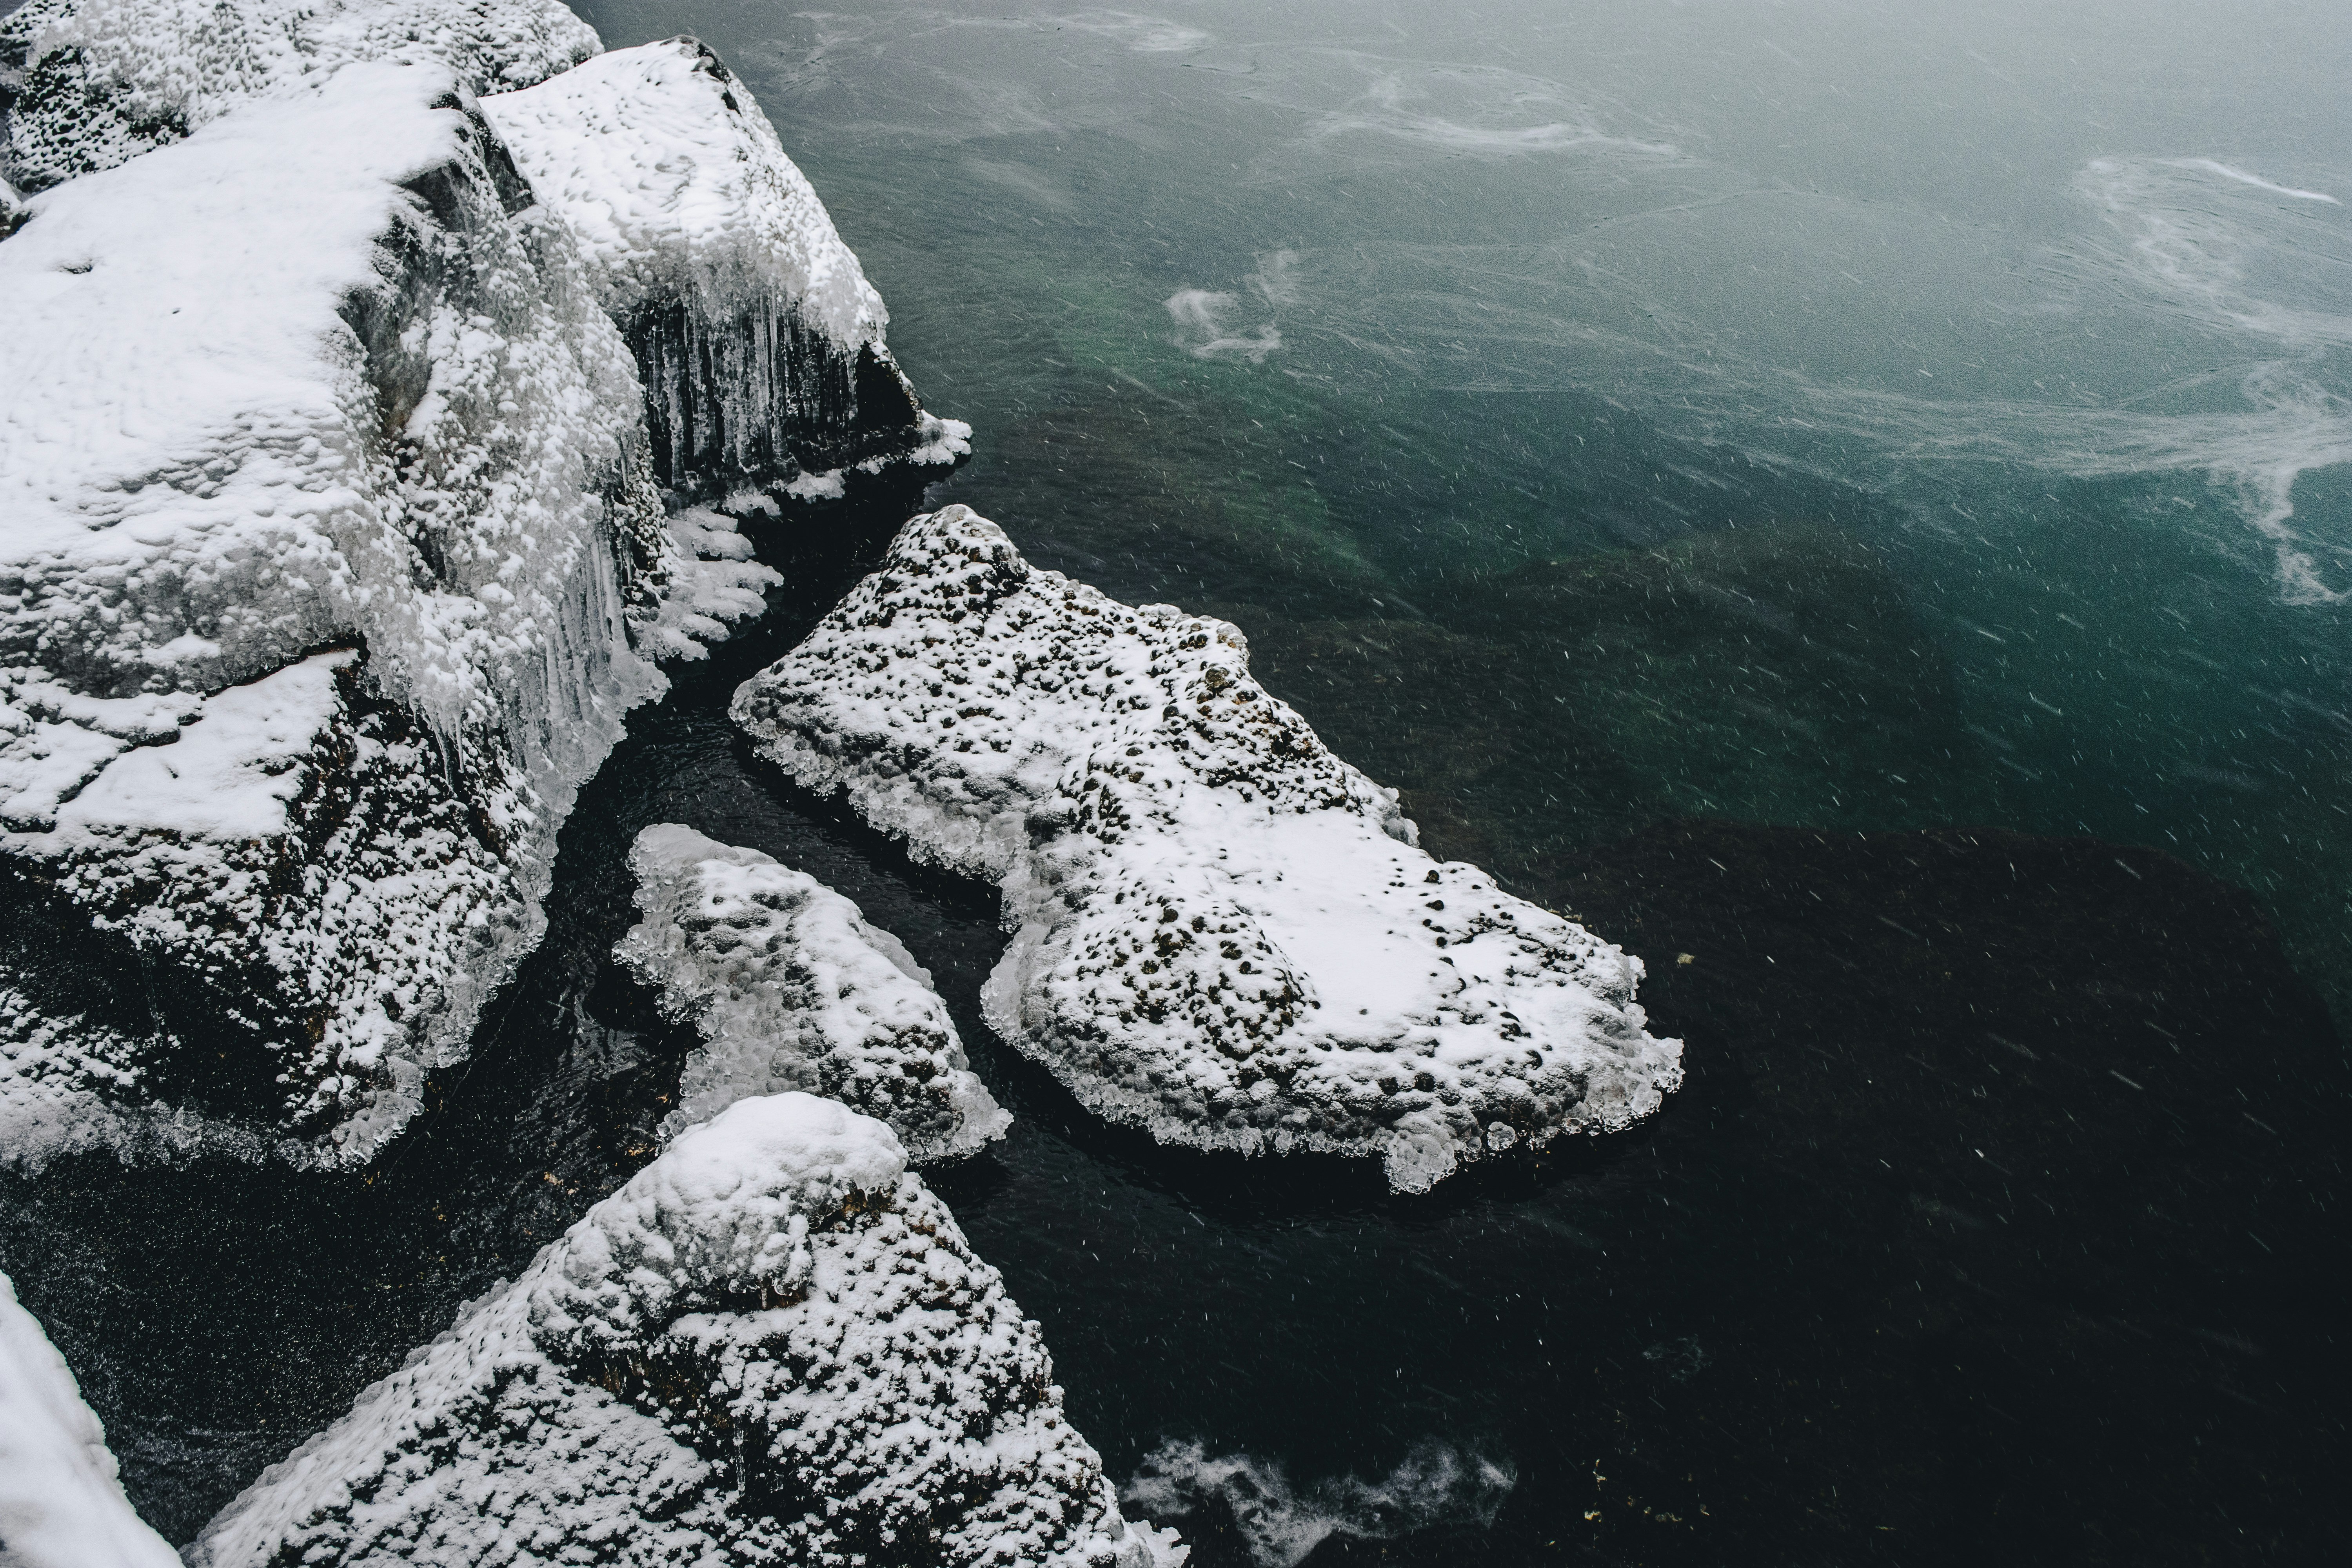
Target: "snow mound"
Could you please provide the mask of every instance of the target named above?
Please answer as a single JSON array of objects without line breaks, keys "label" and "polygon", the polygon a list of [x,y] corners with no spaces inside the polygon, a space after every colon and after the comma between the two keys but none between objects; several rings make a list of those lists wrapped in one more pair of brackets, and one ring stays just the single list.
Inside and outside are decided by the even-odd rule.
[{"label": "snow mound", "polygon": [[683,37],[604,55],[528,89],[487,97],[482,106],[536,194],[572,233],[602,302],[630,338],[646,389],[656,476],[680,492],[721,493],[750,475],[778,474],[785,480],[864,460],[951,463],[968,451],[969,427],[928,416],[884,344],[885,306],[747,88],[697,40]]},{"label": "snow mound", "polygon": [[1096,1454],[1066,1422],[1042,1339],[919,1178],[887,1127],[832,1102],[796,1093],[743,1100],[694,1129],[540,1254],[519,1280],[467,1306],[454,1327],[361,1396],[350,1415],[271,1468],[208,1527],[188,1555],[197,1568],[281,1563],[818,1563],[866,1561],[1171,1568],[1184,1559],[1172,1533],[1125,1522]]},{"label": "snow mound", "polygon": [[31,1314],[18,1302],[8,1277],[0,1274],[0,1560],[13,1568],[179,1568],[179,1556],[135,1513],[117,1478],[117,1467],[98,1418],[83,1402],[71,1371]]},{"label": "snow mound", "polygon": [[0,247],[0,294],[20,304],[0,350],[0,855],[45,896],[196,983],[190,1005],[254,1058],[228,1113],[317,1141],[321,1158],[361,1159],[406,1120],[425,1069],[462,1051],[478,1005],[538,935],[557,827],[634,705],[665,684],[630,643],[631,618],[657,622],[677,547],[648,478],[628,350],[587,289],[573,250],[541,219],[457,83],[441,67],[353,64],[313,90],[250,102],[169,147],[34,195],[26,225]]},{"label": "snow mound", "polygon": [[738,690],[732,712],[770,757],[807,787],[843,791],[866,821],[905,837],[918,856],[1000,884],[1011,942],[984,994],[991,1024],[1106,1117],[1144,1125],[1161,1142],[1250,1152],[1378,1152],[1396,1189],[1423,1191],[1465,1161],[1563,1132],[1615,1131],[1654,1110],[1681,1079],[1679,1042],[1651,1037],[1633,996],[1641,963],[1564,918],[1507,895],[1474,866],[1433,860],[1387,791],[1328,752],[1299,716],[1249,679],[1245,640],[1233,626],[1159,605],[1135,608],[1024,561],[996,525],[956,505],[907,523],[883,562],[801,646]]},{"label": "snow mound", "polygon": [[667,1016],[695,1023],[705,1042],[686,1062],[677,1107],[660,1128],[666,1138],[745,1098],[800,1089],[835,1099],[888,1123],[918,1162],[963,1154],[1001,1135],[1012,1121],[971,1071],[952,1021],[924,971],[896,936],[868,924],[854,902],[758,850],[727,846],[678,825],[656,825],[641,831],[629,856],[643,920],[615,946],[615,956],[636,979],[658,991]]},{"label": "snow mound", "polygon": [[394,60],[445,66],[476,91],[525,87],[592,57],[601,47],[593,31],[557,0],[31,0],[0,22],[0,176],[27,191],[116,164],[181,138],[249,98],[305,89],[352,60]]}]

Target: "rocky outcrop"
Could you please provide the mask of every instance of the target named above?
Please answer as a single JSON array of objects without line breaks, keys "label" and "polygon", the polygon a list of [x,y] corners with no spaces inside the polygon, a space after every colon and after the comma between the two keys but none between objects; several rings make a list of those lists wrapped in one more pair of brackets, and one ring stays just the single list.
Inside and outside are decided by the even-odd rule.
[{"label": "rocky outcrop", "polygon": [[1184,1557],[1172,1534],[1124,1521],[1096,1454],[1066,1422],[1044,1343],[879,1122],[803,1094],[745,1100],[693,1130],[539,1255],[520,1279],[467,1307],[449,1331],[360,1396],[350,1415],[274,1467],[206,1529],[189,1554],[198,1568],[303,1563],[837,1563],[1172,1568]]},{"label": "rocky outcrop", "polygon": [[758,850],[724,845],[681,826],[656,825],[641,831],[629,855],[642,920],[614,949],[623,967],[658,993],[663,1013],[696,1026],[704,1043],[686,1060],[674,1110],[660,1129],[668,1137],[742,1099],[798,1089],[835,1099],[890,1125],[915,1162],[966,1154],[1003,1133],[1011,1120],[971,1070],[952,1020],[926,972],[895,936],[866,922],[855,902]]},{"label": "rocky outcrop", "polygon": [[0,21],[0,177],[26,193],[117,164],[178,140],[251,99],[313,88],[348,62],[379,60],[437,65],[478,93],[526,87],[593,57],[601,47],[593,31],[558,0],[240,0],[230,5],[194,0],[32,0]]},{"label": "rocky outcrop", "polygon": [[646,470],[627,351],[459,85],[438,67],[352,64],[316,90],[252,102],[175,144],[35,196],[31,221],[0,247],[0,290],[20,302],[0,405],[0,847],[51,918],[89,920],[169,973],[177,1002],[161,1034],[217,1033],[238,1058],[195,1103],[284,1131],[331,1158],[362,1155],[404,1120],[425,1068],[463,1048],[476,1008],[537,935],[556,828],[633,705],[661,689],[661,677],[629,644],[629,614],[658,611],[667,529]]},{"label": "rocky outcrop", "polygon": [[[660,46],[593,60],[561,95],[478,100],[475,86],[532,83],[594,54],[594,38],[558,5],[374,4],[192,9],[131,0],[42,1],[0,24],[14,70],[6,157],[33,195],[0,250],[0,289],[16,305],[0,381],[0,891],[14,921],[101,932],[91,959],[141,970],[143,1016],[111,1016],[90,1050],[60,1050],[59,1005],[21,974],[0,1027],[0,1151],[18,1159],[172,1121],[311,1161],[362,1161],[410,1117],[425,1071],[463,1055],[479,1006],[539,937],[557,831],[635,706],[666,689],[655,660],[696,657],[776,584],[728,516],[830,486],[793,454],[855,457],[875,472],[957,458],[961,437],[903,397],[780,399],[770,382],[785,368],[849,388],[888,367],[880,305],[764,121],[695,46]],[[674,430],[622,328],[675,306],[724,337],[745,309],[811,323],[814,358],[709,357],[698,395],[761,411],[772,437],[693,480],[666,469],[647,429]],[[544,195],[517,168],[499,125],[538,159]],[[677,487],[731,493],[727,510],[682,506]],[[580,107],[612,104],[618,82],[631,133]],[[591,142],[562,177],[551,171],[567,134]],[[590,209],[598,180],[614,184],[603,229]],[[763,221],[712,216],[734,203]]]},{"label": "rocky outcrop", "polygon": [[793,495],[839,493],[844,470],[875,472],[896,464],[950,466],[968,449],[969,427],[926,415],[883,341],[887,310],[745,86],[698,41],[685,37],[603,56],[534,88],[486,99],[483,106],[534,190],[575,237],[600,299],[629,339],[646,390],[653,465],[659,482],[680,492],[720,497],[746,484],[785,484]]},{"label": "rocky outcrop", "polygon": [[18,1303],[9,1279],[0,1274],[0,1562],[22,1568],[178,1568],[178,1554],[137,1516],[122,1489],[102,1426],[82,1400],[72,1372],[31,1315]]},{"label": "rocky outcrop", "polygon": [[1641,964],[1562,917],[1506,894],[1475,868],[1426,856],[1389,792],[1330,753],[1297,713],[1253,682],[1238,629],[1163,605],[1130,606],[1024,562],[997,526],[958,506],[909,521],[883,562],[801,646],[739,690],[732,712],[769,757],[807,787],[841,792],[866,821],[905,837],[916,856],[1000,884],[1011,942],[984,997],[991,1024],[1105,1116],[1146,1126],[1162,1142],[1257,1152],[1300,1149],[1379,1154],[1399,1190],[1424,1190],[1467,1159],[1569,1132],[1618,1130],[1654,1110],[1681,1079],[1679,1042],[1651,1038],[1633,996]]}]

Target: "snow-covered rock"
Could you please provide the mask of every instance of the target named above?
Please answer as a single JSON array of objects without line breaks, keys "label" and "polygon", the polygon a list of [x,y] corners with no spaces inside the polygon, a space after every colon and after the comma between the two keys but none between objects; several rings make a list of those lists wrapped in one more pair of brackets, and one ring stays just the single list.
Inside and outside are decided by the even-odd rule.
[{"label": "snow-covered rock", "polygon": [[406,1120],[424,1069],[462,1049],[479,1004],[538,934],[555,835],[576,790],[663,679],[630,645],[629,616],[656,617],[674,545],[648,475],[629,353],[587,287],[569,238],[540,216],[460,85],[439,65],[349,64],[318,88],[251,101],[175,143],[32,196],[29,220],[0,247],[0,293],[14,308],[0,352],[0,853],[41,889],[201,987],[213,1022],[250,1043],[262,1100],[235,1109],[358,1158]]},{"label": "snow-covered rock", "polygon": [[[37,0],[0,23],[0,85],[11,110],[0,153],[32,196],[0,203],[0,289],[12,310],[0,346],[0,869],[18,910],[98,926],[148,970],[160,1007],[136,1050],[58,1051],[59,1020],[26,1002],[0,1049],[0,1158],[172,1123],[331,1163],[363,1160],[409,1118],[425,1071],[462,1055],[480,1005],[539,936],[557,830],[634,707],[666,689],[655,660],[698,657],[778,584],[729,518],[842,489],[842,468],[918,471],[961,458],[968,430],[921,413],[882,343],[882,306],[758,109],[691,40],[596,58],[594,36],[553,0]],[[718,457],[690,474],[671,460],[698,441]],[[551,78],[559,91],[475,97]],[[686,332],[695,369],[663,368]],[[501,127],[534,165],[519,174]]]},{"label": "snow-covered rock", "polygon": [[889,1124],[917,1162],[968,1153],[1003,1132],[1011,1120],[971,1070],[952,1020],[926,972],[895,936],[867,923],[853,901],[758,850],[725,845],[679,825],[656,825],[640,832],[629,858],[643,920],[615,946],[615,956],[634,976],[657,991],[666,1015],[695,1025],[704,1042],[684,1064],[677,1107],[659,1130],[667,1138],[743,1099],[798,1089],[835,1099]]},{"label": "snow-covered rock", "polygon": [[[654,468],[662,483],[682,492],[716,496],[760,476],[784,482],[792,495],[823,494],[822,478],[856,466],[951,465],[969,451],[969,426],[927,415],[883,342],[887,312],[828,215],[745,86],[695,38],[683,37],[604,55],[531,89],[485,98],[482,106],[537,195],[574,235],[601,300],[629,337],[646,388]],[[818,489],[789,489],[805,475]]]},{"label": "snow-covered rock", "polygon": [[596,34],[558,0],[30,0],[0,21],[0,177],[26,192],[119,163],[178,139],[252,97],[306,89],[352,61],[385,59],[445,66],[476,92],[526,87],[597,53]]},{"label": "snow-covered rock", "polygon": [[453,1328],[360,1397],[351,1414],[269,1470],[207,1528],[189,1554],[197,1568],[263,1568],[263,1564],[890,1563],[1171,1568],[1183,1558],[1172,1533],[1125,1522],[1096,1454],[1066,1422],[1042,1338],[916,1175],[887,1127],[828,1100],[790,1094],[744,1100],[681,1135],[667,1152],[541,1252],[519,1279],[467,1307]]},{"label": "snow-covered rock", "polygon": [[1244,638],[1233,626],[1159,605],[1134,608],[1024,561],[995,524],[955,505],[909,521],[876,571],[801,645],[738,691],[732,712],[774,762],[809,788],[843,791],[866,821],[905,837],[917,856],[1000,884],[1011,942],[984,996],[991,1024],[1105,1116],[1146,1126],[1160,1141],[1238,1151],[1378,1152],[1399,1190],[1422,1190],[1480,1154],[1570,1131],[1614,1131],[1654,1110],[1681,1079],[1679,1042],[1651,1037],[1633,997],[1641,963],[1566,919],[1504,893],[1475,867],[1433,860],[1387,791],[1328,752],[1300,717],[1250,679]]},{"label": "snow-covered rock", "polygon": [[11,1568],[179,1568],[179,1555],[136,1515],[124,1492],[100,1423],[83,1401],[70,1369],[28,1311],[18,1302],[9,1279],[0,1274],[0,1563]]}]

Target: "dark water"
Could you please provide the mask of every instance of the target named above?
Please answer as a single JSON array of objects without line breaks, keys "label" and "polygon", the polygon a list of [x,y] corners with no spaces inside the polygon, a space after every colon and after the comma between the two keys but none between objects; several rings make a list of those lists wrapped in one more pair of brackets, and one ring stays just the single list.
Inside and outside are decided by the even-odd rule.
[{"label": "dark water", "polygon": [[1242,624],[1267,683],[1407,802],[1437,852],[1475,859],[1646,958],[1654,1026],[1686,1039],[1690,1083],[1649,1127],[1390,1198],[1369,1165],[1183,1156],[1096,1122],[985,1032],[975,998],[1002,942],[983,892],[932,876],[754,761],[723,720],[726,696],[829,603],[903,509],[883,504],[762,545],[793,577],[772,617],[640,716],[566,830],[549,941],[381,1167],[347,1179],[71,1162],[0,1190],[0,1261],[84,1377],[144,1512],[176,1541],[642,1161],[683,1047],[604,956],[631,917],[623,854],[639,825],[676,819],[803,867],[848,893],[932,968],[1014,1133],[935,1184],[1047,1335],[1078,1426],[1217,1563],[2304,1563],[2343,1559],[2346,1060],[2328,1010],[2352,1003],[2344,574],[2352,263],[2342,72],[2352,38],[2320,8],[1995,8],[1940,20],[1864,7],[1187,7],[1171,17],[878,7],[850,17],[734,3],[587,6],[613,44],[696,29],[746,76],[893,307],[892,343],[936,409],[976,422],[978,458],[940,492],[997,517],[1033,556],[1131,599],[1172,600]]}]

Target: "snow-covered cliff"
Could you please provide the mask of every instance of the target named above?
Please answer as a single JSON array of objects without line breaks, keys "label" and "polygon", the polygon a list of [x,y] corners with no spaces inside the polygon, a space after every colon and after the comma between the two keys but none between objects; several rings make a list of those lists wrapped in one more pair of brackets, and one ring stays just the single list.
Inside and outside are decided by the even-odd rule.
[{"label": "snow-covered cliff", "polygon": [[614,950],[624,967],[659,994],[664,1013],[696,1026],[705,1043],[684,1064],[676,1108],[661,1126],[667,1137],[747,1097],[800,1089],[835,1099],[887,1123],[917,1162],[969,1153],[1003,1132],[1011,1120],[971,1070],[952,1020],[925,972],[898,938],[867,923],[855,902],[754,849],[727,846],[678,825],[656,825],[641,831],[629,856],[643,918]]},{"label": "snow-covered cliff", "polygon": [[1124,1521],[1097,1455],[1067,1423],[1041,1337],[916,1175],[889,1129],[835,1103],[796,1093],[742,1100],[695,1128],[538,1256],[520,1279],[468,1306],[450,1330],[360,1396],[350,1415],[271,1468],[208,1527],[189,1554],[196,1568],[263,1568],[267,1564],[815,1563],[887,1562],[1048,1568],[1173,1568],[1184,1559],[1172,1533]]},{"label": "snow-covered cliff", "polygon": [[[635,706],[665,689],[655,659],[695,654],[774,583],[722,512],[682,506],[649,432],[676,423],[638,375],[644,311],[682,310],[716,342],[750,309],[821,324],[796,370],[828,386],[889,370],[891,425],[862,427],[855,405],[774,396],[774,362],[707,357],[698,395],[761,411],[770,437],[692,488],[788,499],[812,479],[793,453],[923,469],[962,450],[958,431],[917,411],[882,346],[880,306],[762,118],[690,40],[591,59],[563,105],[604,105],[621,82],[646,154],[702,200],[667,200],[614,153],[621,133],[548,100],[495,108],[475,87],[535,82],[594,54],[594,37],[552,3],[170,5],[152,0],[42,0],[0,23],[10,177],[32,186],[0,251],[11,329],[0,337],[0,898],[12,921],[61,933],[52,949],[141,972],[147,1010],[64,1052],[41,985],[0,974],[0,1148],[18,1159],[195,1115],[309,1160],[363,1160],[409,1118],[425,1072],[463,1054],[478,1008],[539,937],[557,830]],[[629,285],[589,209],[602,178],[640,251]],[[756,187],[792,222],[719,223],[712,207]],[[828,335],[843,300],[869,302],[845,342]],[[527,179],[498,131],[505,122],[541,163]],[[593,144],[556,174],[567,133]]]},{"label": "snow-covered cliff", "polygon": [[1101,1114],[1146,1126],[1162,1142],[1263,1152],[1301,1149],[1379,1154],[1395,1188],[1421,1191],[1481,1154],[1570,1131],[1614,1131],[1654,1110],[1681,1079],[1679,1042],[1649,1037],[1633,994],[1641,963],[1570,921],[1504,893],[1475,867],[1432,859],[1388,792],[1329,752],[1298,715],[1252,681],[1239,630],[1163,605],[1129,606],[1024,561],[996,525],[956,505],[909,521],[883,562],[801,646],[739,689],[732,712],[771,758],[809,788],[843,791],[868,822],[906,837],[916,855],[1001,885],[1011,943],[985,994],[991,1023]]},{"label": "snow-covered cliff", "polygon": [[117,1478],[117,1465],[98,1418],[83,1402],[73,1373],[29,1312],[17,1301],[10,1279],[0,1274],[0,1562],[11,1568],[179,1568],[178,1555],[136,1515]]}]

